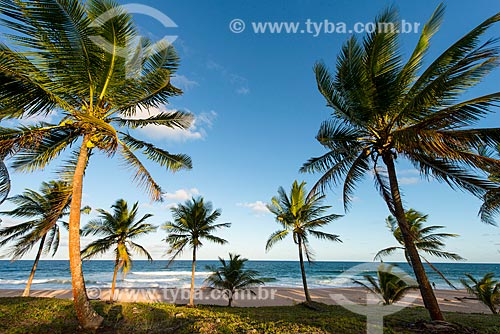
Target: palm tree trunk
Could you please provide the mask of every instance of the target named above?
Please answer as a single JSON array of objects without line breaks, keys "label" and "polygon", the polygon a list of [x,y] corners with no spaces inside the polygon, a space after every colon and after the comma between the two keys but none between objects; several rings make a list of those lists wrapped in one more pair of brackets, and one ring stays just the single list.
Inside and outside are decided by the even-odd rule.
[{"label": "palm tree trunk", "polygon": [[194,292],[195,278],[196,258],[196,247],[193,247],[192,267],[191,281],[190,290],[190,295],[189,306],[194,306]]},{"label": "palm tree trunk", "polygon": [[114,270],[112,283],[111,290],[110,298],[110,302],[113,302],[114,300],[114,295],[116,284],[116,280],[119,267],[119,258],[117,257],[115,261],[115,265]]},{"label": "palm tree trunk", "polygon": [[80,220],[83,183],[83,177],[87,162],[88,156],[88,149],[86,145],[89,140],[89,135],[85,135],[82,142],[77,163],[73,177],[72,188],[72,198],[70,206],[69,229],[69,251],[70,267],[72,278],[72,289],[75,311],[81,326],[85,329],[90,329],[95,330],[101,325],[103,318],[95,312],[90,303],[86,291],[82,268],[80,241]]},{"label": "palm tree trunk", "polygon": [[298,238],[299,257],[303,286],[306,300],[307,304],[312,302],[308,289],[306,275],[304,263],[302,248],[302,239],[299,235]]},{"label": "palm tree trunk", "polygon": [[46,235],[43,235],[42,239],[41,239],[38,251],[33,264],[31,272],[24,291],[22,295],[24,297],[29,297],[30,292],[30,288],[34,277],[37,266],[38,263],[42,253],[46,237]]},{"label": "palm tree trunk", "polygon": [[444,320],[438,303],[428,279],[423,265],[419,255],[409,228],[406,219],[399,188],[392,152],[389,152],[382,158],[387,167],[388,174],[396,219],[397,219],[408,255],[417,280],[424,304],[427,309],[432,320]]}]

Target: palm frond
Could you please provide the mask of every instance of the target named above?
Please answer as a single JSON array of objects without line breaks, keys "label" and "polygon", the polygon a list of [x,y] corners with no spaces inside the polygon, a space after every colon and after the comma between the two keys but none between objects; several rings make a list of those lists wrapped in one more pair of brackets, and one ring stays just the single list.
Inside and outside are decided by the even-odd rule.
[{"label": "palm frond", "polygon": [[112,120],[118,122],[119,125],[123,126],[127,126],[133,128],[140,128],[149,125],[165,126],[169,128],[188,129],[192,124],[194,118],[192,114],[187,112],[179,111],[172,112],[162,112],[156,115],[151,116],[145,119],[126,119],[118,118]]},{"label": "palm frond", "polygon": [[273,232],[268,239],[266,243],[266,248],[265,246],[266,251],[269,251],[274,245],[276,243],[282,240],[289,234],[290,230],[279,230],[274,232]]}]

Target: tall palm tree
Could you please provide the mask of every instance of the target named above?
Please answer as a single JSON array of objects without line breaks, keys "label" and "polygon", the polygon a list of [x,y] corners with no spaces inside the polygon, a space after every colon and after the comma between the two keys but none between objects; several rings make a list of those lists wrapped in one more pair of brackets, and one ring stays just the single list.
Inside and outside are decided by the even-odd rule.
[{"label": "tall palm tree", "polygon": [[[161,107],[172,97],[183,93],[169,81],[178,68],[179,60],[172,45],[166,42],[159,42],[154,45],[147,39],[141,38],[139,45],[134,45],[138,32],[131,15],[112,0],[51,0],[29,1],[0,0],[0,22],[11,34],[0,43],[0,118],[52,115],[61,121],[51,124],[44,122],[31,126],[20,126],[14,129],[0,128],[0,156],[14,157],[13,169],[26,172],[44,168],[47,164],[74,145],[78,146],[71,164],[67,165],[66,175],[73,186],[69,223],[69,253],[75,310],[82,328],[97,329],[104,320],[91,307],[86,293],[80,254],[80,211],[84,173],[90,156],[97,150],[111,156],[118,152],[126,166],[132,170],[136,182],[146,190],[153,200],[161,200],[161,189],[136,154],[136,150],[168,170],[191,169],[191,159],[185,155],[177,155],[138,139],[126,128],[140,128],[148,125],[185,129],[192,123],[192,115],[182,112],[163,112],[148,117],[134,116],[139,112]],[[135,68],[132,76],[130,68]]]},{"label": "tall palm tree", "polygon": [[313,255],[309,245],[309,236],[321,239],[337,242],[341,242],[338,235],[323,232],[318,230],[341,216],[335,214],[323,215],[331,206],[321,206],[324,197],[317,194],[312,194],[308,197],[305,186],[305,181],[300,184],[295,180],[288,195],[281,186],[278,190],[278,196],[272,198],[272,202],[266,206],[276,217],[276,221],[282,226],[268,238],[266,245],[266,251],[269,251],[275,243],[282,240],[291,233],[294,241],[298,248],[300,266],[305,297],[308,304],[312,302],[308,289],[303,254],[305,253],[308,262],[313,262]]},{"label": "tall palm tree", "polygon": [[[443,226],[432,226],[424,227],[423,224],[427,221],[428,215],[425,215],[413,209],[410,209],[405,212],[406,221],[408,222],[410,232],[416,247],[418,251],[437,257],[455,261],[464,260],[460,255],[442,250],[445,245],[443,240],[450,237],[458,237],[458,234],[442,233],[432,233],[435,231],[444,228]],[[403,250],[408,263],[411,265],[411,260],[404,246],[404,241],[398,224],[394,216],[389,216],[386,220],[387,225],[396,240],[402,246],[395,246],[386,248],[380,251],[376,254],[374,259],[380,259],[384,256],[390,255],[398,250]],[[456,289],[456,287],[446,278],[444,274],[440,271],[420,253],[420,256],[429,266],[433,270],[444,279],[447,284]]]},{"label": "tall palm tree", "polygon": [[407,283],[410,281],[410,277],[406,275],[404,276],[394,274],[393,271],[394,265],[387,265],[381,264],[377,271],[377,279],[370,275],[362,275],[367,282],[353,279],[353,282],[364,287],[374,294],[380,297],[383,305],[390,305],[400,300],[404,297],[405,293],[412,289],[418,289],[417,285]]},{"label": "tall palm tree", "polygon": [[462,101],[460,97],[463,92],[479,83],[487,74],[497,67],[498,51],[492,40],[480,45],[480,38],[488,28],[500,19],[500,14],[496,14],[479,25],[448,48],[425,68],[423,62],[429,49],[431,38],[438,30],[444,14],[444,6],[440,4],[423,28],[417,44],[409,59],[405,63],[400,51],[398,30],[400,21],[396,11],[390,7],[375,19],[375,26],[383,26],[392,23],[395,29],[377,29],[372,33],[367,34],[361,42],[354,36],[345,43],[337,59],[336,74],[331,73],[324,63],[318,62],[314,68],[318,89],[327,102],[327,106],[333,109],[332,118],[321,125],[316,139],[329,151],[322,156],[310,159],[301,168],[301,172],[314,172],[322,174],[312,191],[325,191],[328,186],[332,187],[343,184],[344,209],[349,209],[350,199],[358,182],[368,174],[374,176],[375,183],[390,211],[396,218],[421,291],[425,306],[434,320],[443,320],[442,314],[414,243],[405,216],[395,164],[397,158],[406,158],[426,178],[432,178],[447,184],[454,188],[461,188],[481,198],[487,189],[495,189],[497,185],[483,177],[482,170],[491,165],[500,166],[500,161],[482,156],[476,152],[480,145],[493,145],[500,141],[500,128],[473,128],[474,123],[489,113],[500,100],[499,92]]},{"label": "tall palm tree", "polygon": [[197,254],[197,250],[203,245],[202,241],[205,240],[221,245],[226,244],[227,240],[214,235],[213,233],[220,228],[229,228],[232,223],[225,223],[215,224],[216,220],[220,217],[221,213],[220,209],[213,210],[212,202],[205,202],[203,198],[193,198],[171,209],[173,220],[172,222],[168,222],[161,227],[168,232],[165,240],[169,245],[168,254],[172,254],[169,264],[187,248],[192,248],[192,270],[191,277],[189,306],[194,306],[194,283],[196,267]]},{"label": "tall palm tree", "polygon": [[155,231],[157,227],[145,222],[153,214],[145,214],[142,218],[138,219],[137,215],[138,207],[138,202],[135,203],[129,211],[127,202],[123,199],[119,199],[112,205],[113,213],[100,209],[96,209],[100,214],[98,218],[87,223],[83,229],[83,234],[86,235],[102,236],[97,240],[93,241],[82,250],[82,259],[88,259],[103,254],[114,248],[115,258],[114,270],[110,298],[113,302],[116,283],[117,274],[120,269],[124,275],[132,268],[132,260],[131,253],[134,252],[146,256],[150,262],[153,260],[151,256],[144,247],[132,241],[134,239]]},{"label": "tall palm tree", "polygon": [[464,279],[461,279],[461,282],[470,294],[475,295],[482,303],[488,307],[493,314],[500,314],[499,306],[500,308],[500,282],[496,281],[493,273],[487,273],[480,279],[475,278],[469,274],[465,274],[468,280]]},{"label": "tall palm tree", "polygon": [[[256,278],[259,275],[257,271],[248,269],[244,269],[245,264],[249,259],[239,257],[241,255],[229,253],[229,262],[219,256],[220,266],[207,266],[206,268],[213,273],[204,280],[211,286],[218,289],[222,289],[228,298],[228,307],[231,307],[234,296],[237,291],[246,290],[258,285],[264,284],[264,282]],[[249,290],[253,295],[256,292]]]},{"label": "tall palm tree", "polygon": [[18,224],[11,226],[0,228],[0,246],[4,246],[8,244],[13,243],[9,251],[12,260],[16,260],[22,257],[27,253],[38,243],[38,250],[34,260],[29,278],[22,296],[29,296],[32,282],[42,253],[55,255],[59,247],[60,235],[60,225],[65,223],[60,220],[69,213],[69,209],[71,192],[71,187],[66,183],[59,181],[53,181],[49,182],[43,182],[39,192],[27,188],[22,194],[10,198],[7,200],[16,206],[14,210],[0,212],[0,214],[9,216],[15,218],[22,218],[24,221]]}]

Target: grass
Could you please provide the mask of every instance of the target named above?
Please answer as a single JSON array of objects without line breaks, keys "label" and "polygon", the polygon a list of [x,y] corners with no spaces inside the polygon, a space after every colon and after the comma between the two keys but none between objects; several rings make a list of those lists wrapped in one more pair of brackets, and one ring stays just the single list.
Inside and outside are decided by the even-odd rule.
[{"label": "grass", "polygon": [[[103,328],[95,332],[104,334],[113,333],[133,334],[131,333],[178,333],[182,334],[203,333],[207,334],[252,333],[315,333],[356,334],[366,333],[365,318],[350,312],[338,306],[322,306],[323,311],[315,311],[300,305],[284,307],[236,308],[209,306],[200,306],[193,308],[160,303],[118,303],[92,302],[97,311],[105,318]],[[71,301],[45,298],[0,298],[0,333],[10,334],[43,333],[55,334],[60,333],[93,333],[79,329]],[[494,315],[446,313],[447,320],[460,325],[475,328],[477,333],[484,334],[500,333],[500,317]],[[408,325],[420,319],[428,319],[426,310],[422,308],[410,308],[385,318],[384,334],[401,333],[430,333],[425,331],[411,331]]]}]

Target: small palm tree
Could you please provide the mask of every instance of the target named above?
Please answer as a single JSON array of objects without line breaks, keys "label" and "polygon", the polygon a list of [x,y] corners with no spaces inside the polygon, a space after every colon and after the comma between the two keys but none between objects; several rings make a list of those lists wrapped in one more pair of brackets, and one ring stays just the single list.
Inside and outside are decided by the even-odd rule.
[{"label": "small palm tree", "polygon": [[29,296],[30,292],[30,288],[35,274],[38,263],[42,253],[55,255],[58,249],[60,238],[60,224],[68,225],[60,220],[61,218],[68,215],[71,193],[71,187],[62,181],[43,182],[39,192],[27,188],[22,194],[7,199],[17,207],[10,211],[4,211],[0,213],[15,218],[21,218],[27,221],[18,224],[0,229],[0,246],[4,246],[9,243],[14,242],[9,253],[13,260],[21,258],[39,242],[38,249],[27,284],[22,296]]},{"label": "small palm tree", "polygon": [[99,218],[89,222],[83,229],[83,235],[97,235],[103,237],[87,245],[82,252],[82,259],[88,259],[106,253],[114,247],[115,261],[110,300],[113,301],[118,270],[122,270],[124,275],[131,269],[132,265],[131,251],[147,256],[149,261],[153,260],[151,256],[144,247],[132,241],[134,239],[155,231],[157,227],[145,222],[153,214],[146,214],[141,218],[137,220],[138,202],[135,203],[129,211],[127,202],[123,199],[119,199],[112,205],[113,213],[108,212],[102,209],[96,209],[100,214]]},{"label": "small palm tree", "polygon": [[407,283],[414,280],[409,277],[410,276],[400,274],[396,275],[392,271],[395,266],[391,265],[384,266],[382,263],[378,268],[377,273],[377,279],[370,275],[362,275],[369,282],[367,283],[357,280],[353,280],[353,282],[364,287],[379,297],[384,305],[390,305],[400,300],[409,290],[418,289],[417,285]]},{"label": "small palm tree", "polygon": [[500,144],[500,128],[475,128],[477,121],[493,111],[495,106],[500,102],[500,91],[466,100],[463,96],[464,92],[480,83],[498,64],[498,48],[490,41],[482,44],[481,38],[489,28],[500,20],[500,12],[489,18],[466,34],[425,66],[433,35],[437,33],[444,16],[444,6],[440,4],[424,27],[414,50],[406,60],[402,55],[399,40],[399,18],[396,10],[389,8],[375,19],[375,26],[393,24],[394,29],[379,29],[367,34],[360,42],[354,35],[344,45],[338,56],[334,73],[323,63],[317,63],[314,68],[318,89],[325,99],[327,106],[333,109],[331,119],[321,125],[316,138],[328,151],[321,156],[312,158],[303,165],[300,171],[320,173],[320,177],[313,189],[323,192],[329,187],[341,186],[343,190],[344,206],[347,211],[357,184],[367,175],[373,176],[377,188],[385,201],[390,212],[396,217],[421,293],[424,304],[433,320],[444,319],[416,247],[412,240],[409,226],[406,220],[395,161],[406,159],[426,178],[430,178],[467,191],[481,199],[486,191],[498,188],[497,184],[488,180],[483,171],[488,165],[500,170],[500,160],[482,156],[476,151],[480,145],[491,146]]},{"label": "small palm tree", "polygon": [[169,245],[168,254],[172,254],[169,264],[187,248],[192,248],[192,267],[189,306],[194,306],[194,281],[196,268],[197,250],[203,245],[202,241],[207,240],[222,245],[227,243],[227,240],[221,238],[214,235],[213,232],[221,228],[229,228],[232,224],[226,223],[215,224],[215,221],[221,216],[221,209],[213,210],[211,202],[205,202],[203,198],[198,198],[193,198],[178,206],[171,209],[174,221],[168,222],[162,226],[168,234],[165,240]]},{"label": "small palm tree", "polygon": [[269,251],[275,243],[284,239],[288,234],[292,234],[294,242],[298,248],[300,266],[306,302],[310,304],[312,301],[308,289],[303,254],[304,252],[309,263],[313,261],[311,250],[309,246],[309,236],[331,241],[336,242],[341,242],[338,235],[326,233],[318,230],[341,216],[333,214],[322,216],[331,206],[321,206],[324,197],[317,194],[311,194],[307,196],[305,181],[300,184],[295,180],[292,186],[289,197],[281,186],[278,190],[278,196],[272,198],[272,203],[266,206],[276,217],[276,221],[280,224],[282,228],[271,235],[267,241],[266,246],[266,251]]},{"label": "small palm tree", "polygon": [[[425,215],[413,209],[410,209],[405,212],[406,219],[409,225],[410,231],[416,247],[419,251],[429,255],[450,260],[465,260],[460,255],[442,250],[445,245],[443,239],[451,237],[458,237],[458,234],[442,233],[432,233],[435,231],[444,228],[443,226],[432,226],[424,227],[423,224],[427,221],[428,215]],[[388,256],[398,250],[403,250],[407,261],[411,266],[411,260],[404,246],[404,242],[401,231],[395,218],[391,215],[385,220],[394,237],[401,246],[390,247],[383,249],[377,253],[374,259],[382,259],[383,256]],[[445,280],[447,284],[456,289],[456,287],[430,262],[420,253],[420,256],[430,267],[433,270]]]},{"label": "small palm tree", "polygon": [[[255,286],[264,284],[264,282],[256,278],[258,276],[258,272],[253,270],[244,269],[245,264],[249,259],[239,257],[241,255],[229,253],[229,262],[219,256],[219,259],[221,266],[218,267],[214,266],[206,266],[207,270],[214,272],[205,280],[211,287],[224,290],[225,295],[228,297],[228,307],[232,306],[233,297],[237,291],[250,289]],[[255,291],[249,290],[249,292],[255,295]]]},{"label": "small palm tree", "polygon": [[499,314],[500,312],[499,308],[500,304],[500,283],[494,279],[494,273],[486,273],[484,277],[479,280],[475,278],[469,274],[465,274],[468,279],[468,281],[465,279],[461,279],[461,283],[462,283],[469,293],[476,296],[478,300],[488,307],[493,314]]}]

